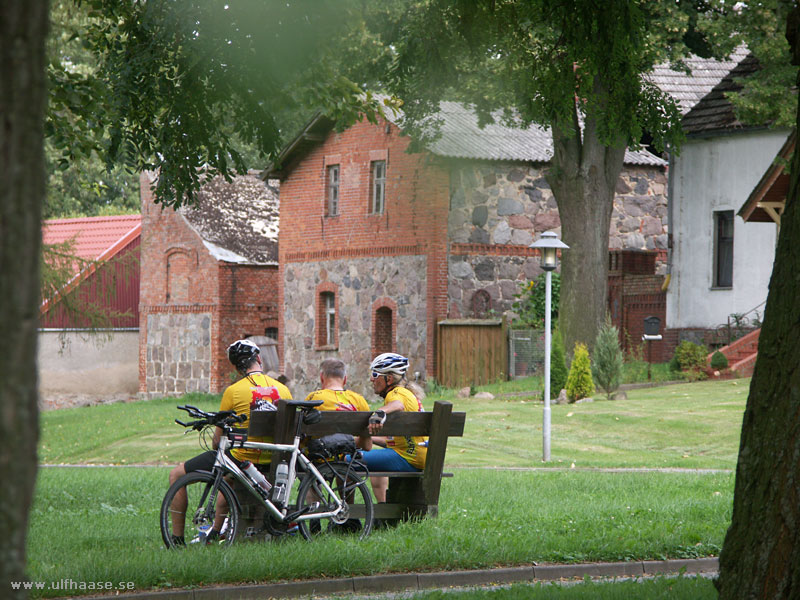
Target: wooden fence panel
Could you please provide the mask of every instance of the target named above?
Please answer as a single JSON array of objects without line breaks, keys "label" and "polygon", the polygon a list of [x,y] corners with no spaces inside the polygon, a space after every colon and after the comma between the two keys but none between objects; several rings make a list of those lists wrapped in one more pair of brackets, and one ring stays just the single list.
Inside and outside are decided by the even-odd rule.
[{"label": "wooden fence panel", "polygon": [[437,379],[440,384],[447,387],[462,387],[470,385],[480,385],[507,378],[508,374],[508,352],[507,329],[504,319],[466,319],[462,320],[448,320],[437,323]]}]

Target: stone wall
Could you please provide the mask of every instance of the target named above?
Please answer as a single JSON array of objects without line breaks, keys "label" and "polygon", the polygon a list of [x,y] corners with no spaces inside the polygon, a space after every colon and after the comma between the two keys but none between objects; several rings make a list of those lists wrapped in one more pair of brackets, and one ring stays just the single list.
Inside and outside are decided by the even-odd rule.
[{"label": "stone wall", "polygon": [[[393,350],[410,358],[411,372],[418,371],[424,376],[426,369],[427,315],[426,282],[427,264],[426,257],[416,255],[321,261],[316,263],[293,263],[285,265],[284,292],[284,321],[285,361],[284,370],[294,397],[301,398],[318,386],[318,365],[327,357],[339,357],[349,366],[348,387],[375,401],[369,379],[369,365],[372,358],[372,329],[374,306],[387,298],[397,307],[395,344]],[[317,288],[326,281],[325,291],[333,291],[337,299],[338,347],[319,348],[316,343]]]},{"label": "stone wall", "polygon": [[146,392],[148,396],[178,395],[190,392],[210,392],[211,359],[211,334],[212,314],[208,312],[164,313],[147,313],[146,352]]},{"label": "stone wall", "polygon": [[[471,163],[459,162],[451,167],[451,208],[448,220],[448,234],[452,249],[448,258],[448,317],[453,318],[474,316],[473,299],[476,290],[485,290],[491,298],[490,309],[499,314],[510,309],[521,282],[537,277],[541,272],[538,259],[528,247],[543,231],[555,231],[560,237],[561,229],[556,202],[541,166],[501,163]],[[617,184],[610,230],[609,248],[667,250],[667,215],[666,178],[662,168],[627,166]]]}]

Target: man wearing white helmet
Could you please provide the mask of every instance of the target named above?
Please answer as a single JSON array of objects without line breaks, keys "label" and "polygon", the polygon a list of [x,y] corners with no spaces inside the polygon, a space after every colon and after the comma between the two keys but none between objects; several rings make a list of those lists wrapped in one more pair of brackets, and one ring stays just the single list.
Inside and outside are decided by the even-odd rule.
[{"label": "man wearing white helmet", "polygon": [[[251,410],[277,410],[275,404],[280,399],[292,400],[290,390],[278,381],[262,373],[262,361],[260,355],[260,349],[252,340],[243,339],[235,342],[227,348],[228,359],[243,378],[226,389],[223,394],[219,411],[230,410],[239,415],[247,415],[248,419],[239,426],[247,429]],[[216,458],[216,452],[223,430],[216,426],[212,444],[214,450],[207,451],[191,459],[177,465],[169,474],[170,485],[186,473],[201,470],[211,471]],[[248,460],[257,465],[268,465],[271,459],[271,453],[253,449],[236,448],[228,451],[228,455],[238,463]],[[185,492],[177,494],[173,503],[173,510],[186,511]],[[183,539],[183,522],[175,519],[173,537],[181,544],[185,543]],[[207,536],[207,542],[213,541],[220,533],[215,529],[219,524],[215,522],[215,528]],[[267,441],[260,438],[254,438],[250,441]]]},{"label": "man wearing white helmet", "polygon": [[[376,357],[370,365],[371,381],[374,392],[384,398],[384,406],[370,417],[368,429],[373,438],[373,443],[382,447],[363,452],[363,461],[371,471],[419,471],[424,468],[427,450],[427,438],[422,436],[378,437],[382,429],[387,414],[400,411],[418,412],[423,411],[422,400],[405,386],[405,377],[409,364],[407,357],[394,353],[383,353]],[[388,483],[388,477],[374,477],[370,479],[377,502],[385,502]]]}]

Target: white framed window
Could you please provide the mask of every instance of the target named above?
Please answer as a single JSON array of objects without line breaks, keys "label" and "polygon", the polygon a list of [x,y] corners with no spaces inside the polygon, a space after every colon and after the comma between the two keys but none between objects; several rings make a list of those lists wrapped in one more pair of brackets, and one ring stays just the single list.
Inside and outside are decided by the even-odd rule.
[{"label": "white framed window", "polygon": [[337,163],[336,165],[329,165],[327,168],[327,216],[335,216],[339,214],[340,171],[340,167]]},{"label": "white framed window", "polygon": [[714,211],[714,255],[713,288],[732,288],[733,263],[734,217],[734,210]]},{"label": "white framed window", "polygon": [[371,206],[370,211],[375,214],[380,214],[384,212],[385,204],[386,165],[386,160],[380,160],[371,162]]},{"label": "white framed window", "polygon": [[335,294],[331,292],[322,292],[322,306],[324,314],[324,338],[321,340],[324,346],[334,346],[336,342],[335,336],[336,328]]}]

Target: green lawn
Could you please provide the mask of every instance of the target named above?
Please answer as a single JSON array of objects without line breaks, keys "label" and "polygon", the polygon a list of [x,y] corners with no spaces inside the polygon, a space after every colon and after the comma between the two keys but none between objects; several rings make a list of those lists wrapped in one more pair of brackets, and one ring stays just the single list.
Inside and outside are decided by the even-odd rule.
[{"label": "green lawn", "polygon": [[[424,403],[429,410],[437,398],[453,401],[455,410],[467,412],[464,438],[452,438],[448,445],[447,468],[458,466],[528,467],[533,466],[576,467],[623,467],[733,469],[736,462],[741,424],[749,383],[747,379],[691,383],[628,391],[628,400],[606,401],[599,395],[594,403],[552,406],[552,462],[542,464],[542,404],[525,395],[499,396],[493,401],[457,398],[452,390],[428,397]],[[78,408],[47,412],[42,415],[42,437],[39,454],[41,462],[47,464],[174,464],[200,452],[196,433],[183,436],[183,429],[172,421],[185,413],[176,410],[177,399],[160,399],[152,401]],[[211,410],[218,408],[219,396],[197,395],[180,400]],[[512,389],[516,395],[523,391],[523,382],[517,381],[495,391]]]},{"label": "green lawn", "polygon": [[[366,543],[347,538],[317,540],[312,546],[293,538],[273,543],[242,544],[225,551],[215,548],[193,554],[163,550],[157,516],[167,484],[168,466],[199,452],[198,434],[185,435],[172,419],[182,416],[175,404],[186,402],[216,410],[220,397],[211,395],[60,410],[42,414],[41,461],[48,464],[153,464],[161,467],[57,467],[40,469],[30,527],[28,576],[34,581],[131,581],[138,590],[239,582],[257,582],[391,572],[451,570],[553,562],[563,563],[676,558],[717,555],[729,523],[739,434],[749,380],[683,384],[628,391],[628,399],[552,407],[552,461],[545,470],[541,461],[541,405],[523,392],[536,382],[517,381],[495,388],[495,400],[457,399],[451,390],[427,398],[428,409],[437,398],[453,401],[456,410],[468,412],[464,437],[450,440],[446,465],[456,476],[443,481],[439,518],[374,533]],[[676,591],[687,583],[663,583],[646,598],[714,597],[713,590],[701,582],[702,594]],[[593,467],[680,467],[725,470],[718,473],[674,472],[600,472]],[[65,591],[34,591],[33,596],[59,596]],[[611,591],[588,597],[617,598]]]},{"label": "green lawn", "polygon": [[[167,468],[57,467],[40,470],[29,536],[28,575],[32,581],[131,581],[137,590],[238,582],[258,582],[392,572],[451,570],[552,562],[578,562],[684,558],[718,554],[729,522],[734,475],[730,474],[622,473],[560,471],[488,471],[484,469],[458,469],[454,478],[443,481],[440,517],[375,533],[364,543],[346,536],[318,540],[311,544],[295,537],[281,542],[241,544],[227,549],[209,548],[207,552],[174,552],[163,549],[158,526],[158,510],[167,485]],[[65,595],[53,590],[34,592],[37,596]]]},{"label": "green lawn", "polygon": [[[572,600],[629,600],[633,597],[637,600],[710,600],[718,598],[712,581],[701,577],[659,578],[651,580],[614,582],[588,582],[570,585],[544,583],[531,585],[517,584],[510,586],[500,586],[495,589],[484,589],[460,591],[451,590],[423,592],[410,596],[403,596],[409,600],[549,600],[553,599],[564,600],[568,598]],[[361,600],[366,600],[364,596],[360,596]]]}]

